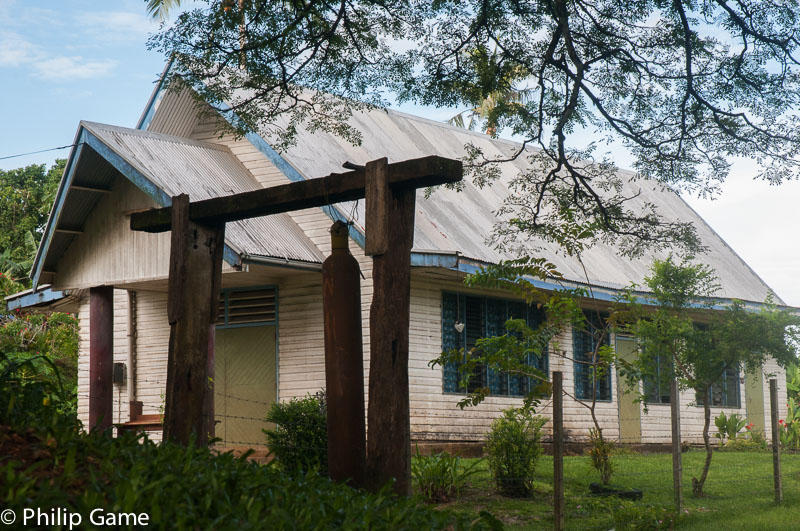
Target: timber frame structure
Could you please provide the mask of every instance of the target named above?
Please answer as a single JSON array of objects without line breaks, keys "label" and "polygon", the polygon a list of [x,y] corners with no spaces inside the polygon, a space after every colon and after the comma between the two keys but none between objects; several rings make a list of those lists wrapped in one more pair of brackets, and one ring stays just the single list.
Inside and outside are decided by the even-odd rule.
[{"label": "timber frame structure", "polygon": [[[172,206],[131,214],[130,229],[151,232],[171,231],[168,307],[170,331],[163,438],[186,445],[193,441],[204,445],[213,435],[213,388],[214,324],[217,318],[221,280],[225,223],[255,217],[364,198],[368,215],[366,237],[368,254],[373,256],[375,289],[370,314],[371,345],[370,382],[368,417],[367,477],[371,488],[376,491],[391,480],[397,494],[410,495],[410,454],[411,450],[408,375],[411,247],[413,242],[416,189],[459,182],[463,176],[461,161],[433,156],[391,164],[384,158],[369,162],[365,167],[348,172],[286,185],[190,203],[187,195],[173,196]],[[337,339],[326,329],[326,360],[336,359]],[[90,405],[90,418],[96,418],[93,409],[111,411],[110,404],[94,401]],[[333,295],[346,301],[354,295],[334,288]],[[339,479],[364,476],[345,469]],[[363,391],[357,387],[348,391],[360,401]],[[328,448],[333,455],[347,453],[347,448]],[[342,383],[327,381],[327,388],[343,388]],[[345,336],[338,341],[351,342]],[[332,409],[341,410],[335,402]]]}]

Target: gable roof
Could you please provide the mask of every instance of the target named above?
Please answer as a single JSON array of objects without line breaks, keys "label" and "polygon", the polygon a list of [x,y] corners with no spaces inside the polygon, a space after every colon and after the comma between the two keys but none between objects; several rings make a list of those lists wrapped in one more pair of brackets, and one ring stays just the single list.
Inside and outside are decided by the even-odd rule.
[{"label": "gable roof", "polygon": [[[392,162],[431,155],[462,159],[466,154],[465,145],[473,144],[481,148],[487,157],[507,155],[519,149],[521,144],[391,110],[373,109],[354,113],[348,122],[362,134],[362,145],[355,146],[340,137],[318,130],[311,133],[301,129],[295,144],[282,153],[276,152],[265,138],[255,133],[246,134],[246,138],[292,181],[323,176],[340,170],[345,161],[361,164],[385,156]],[[518,172],[530,169],[527,158],[522,156],[501,165],[501,179],[490,186],[480,189],[467,182],[463,191],[439,189],[427,200],[422,190],[418,191],[412,264],[470,271],[481,265],[517,257],[494,247],[491,237],[492,228],[498,220],[496,213],[510,193],[508,182]],[[621,171],[627,180],[623,194],[633,198],[629,204],[633,209],[646,203],[655,204],[659,213],[668,221],[690,222],[695,227],[701,242],[709,251],[698,258],[715,269],[722,286],[718,298],[762,302],[772,290],[678,194],[662,184],[642,179],[634,180],[632,172]],[[580,284],[587,284],[614,292],[634,284],[641,285],[648,274],[654,254],[633,259],[622,256],[614,246],[600,243],[583,253],[580,261],[565,255],[557,245],[536,239],[527,242],[537,253],[554,263],[567,280]],[[363,247],[364,210],[362,202],[356,205],[346,204],[325,210],[332,218],[343,219],[354,213],[351,235]],[[165,88],[159,85],[153,93],[138,126],[147,128],[159,107]],[[237,118],[229,112],[221,115],[230,122]],[[542,287],[553,288],[556,284],[541,282]]]},{"label": "gable roof", "polygon": [[[192,201],[258,189],[259,184],[232,153],[223,146],[143,131],[90,122],[81,122],[71,154],[33,266],[32,276],[36,287],[43,271],[53,267],[74,240],[91,212],[118,175],[126,177],[161,206],[170,205],[172,196],[186,192]],[[238,265],[244,255],[282,259],[288,262],[320,263],[324,258],[316,247],[287,214],[255,218],[227,224],[224,257],[229,264]]]}]

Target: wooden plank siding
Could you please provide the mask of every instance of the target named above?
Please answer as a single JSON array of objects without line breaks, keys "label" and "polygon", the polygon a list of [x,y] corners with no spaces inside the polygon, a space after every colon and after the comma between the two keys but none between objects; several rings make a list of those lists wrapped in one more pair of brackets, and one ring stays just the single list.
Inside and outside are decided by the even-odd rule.
[{"label": "wooden plank siding", "polygon": [[79,289],[102,285],[118,285],[136,281],[145,281],[167,277],[170,245],[170,233],[154,234],[130,231],[127,212],[156,206],[154,201],[125,178],[119,177],[114,182],[112,192],[100,201],[83,227],[83,233],[70,246],[59,261],[59,267],[53,283],[55,289]]}]

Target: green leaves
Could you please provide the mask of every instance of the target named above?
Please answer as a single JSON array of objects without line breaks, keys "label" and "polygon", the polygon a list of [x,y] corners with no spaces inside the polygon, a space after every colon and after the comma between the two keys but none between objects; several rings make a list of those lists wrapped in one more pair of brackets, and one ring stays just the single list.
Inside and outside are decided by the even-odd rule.
[{"label": "green leaves", "polygon": [[44,165],[32,165],[22,168],[6,171],[0,170],[0,273],[27,284],[27,276],[31,268],[38,244],[44,229],[60,178],[63,172],[66,160],[58,160],[50,169],[46,170]]},{"label": "green leaves", "polygon": [[495,420],[488,436],[485,450],[488,456],[488,462],[497,489],[504,495],[515,497],[527,497],[532,493],[534,472],[538,459],[542,452],[541,443],[541,429],[547,421],[545,417],[538,415],[530,408],[524,407],[519,409],[514,408],[505,410],[502,417]]}]

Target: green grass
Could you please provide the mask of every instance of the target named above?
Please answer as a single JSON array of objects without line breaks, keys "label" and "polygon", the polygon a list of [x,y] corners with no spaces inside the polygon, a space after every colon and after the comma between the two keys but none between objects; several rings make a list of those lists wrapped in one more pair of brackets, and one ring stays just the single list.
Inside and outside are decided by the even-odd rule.
[{"label": "green grass", "polygon": [[[775,507],[772,473],[772,454],[768,452],[715,452],[705,490],[706,496],[698,499],[691,496],[691,477],[701,472],[704,451],[693,450],[683,454],[683,488],[685,509],[674,528],[692,530],[722,529],[726,531],[741,529],[753,530],[800,529],[800,454],[782,455],[784,504]],[[669,513],[673,506],[671,454],[626,454],[615,456],[612,485],[643,489],[644,497],[640,502],[624,502],[594,497],[589,494],[588,485],[598,480],[598,475],[591,467],[588,456],[568,457],[564,460],[567,529],[647,529],[670,528]],[[498,495],[495,491],[485,461],[459,500],[441,506],[463,513],[476,514],[482,510],[490,511],[512,529],[539,529],[552,528],[552,457],[543,455],[537,466],[536,494],[531,499],[511,499]]]}]

